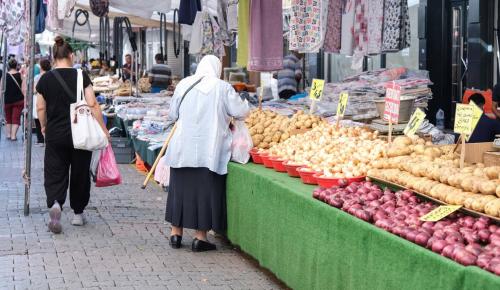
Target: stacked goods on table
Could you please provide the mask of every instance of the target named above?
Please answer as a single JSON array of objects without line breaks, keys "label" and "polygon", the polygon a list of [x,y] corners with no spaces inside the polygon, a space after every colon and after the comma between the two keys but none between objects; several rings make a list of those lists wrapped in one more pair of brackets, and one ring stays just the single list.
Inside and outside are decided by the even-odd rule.
[{"label": "stacked goods on table", "polygon": [[143,93],[147,93],[151,92],[151,84],[149,80],[149,78],[140,78],[138,82],[138,87],[140,92]]},{"label": "stacked goods on table", "polygon": [[93,85],[93,89],[98,92],[105,91],[112,91],[116,90],[120,87],[121,83],[120,78],[116,75],[114,76],[109,76],[97,77],[93,79],[92,78]]},{"label": "stacked goods on table", "polygon": [[298,129],[305,130],[317,127],[322,121],[319,117],[305,114],[301,111],[299,111],[290,118],[287,117],[268,110],[262,110],[254,109],[245,121],[250,133],[255,147],[263,149],[267,149],[275,145],[288,139],[293,132],[291,131]]},{"label": "stacked goods on table", "polygon": [[476,218],[459,213],[455,213],[437,222],[423,222],[419,218],[435,209],[436,205],[429,202],[422,202],[412,192],[407,190],[394,193],[388,189],[383,190],[370,182],[355,182],[346,187],[336,186],[328,189],[318,188],[313,193],[313,197],[385,230],[431,250],[466,266],[477,266],[494,273],[500,276],[500,227],[491,223],[489,219],[484,217]]},{"label": "stacked goods on table", "polygon": [[116,96],[129,96],[133,95],[133,91],[135,91],[135,87],[134,90],[133,90],[131,82],[128,80],[124,82],[121,82],[119,87],[115,90],[113,91],[113,95]]}]

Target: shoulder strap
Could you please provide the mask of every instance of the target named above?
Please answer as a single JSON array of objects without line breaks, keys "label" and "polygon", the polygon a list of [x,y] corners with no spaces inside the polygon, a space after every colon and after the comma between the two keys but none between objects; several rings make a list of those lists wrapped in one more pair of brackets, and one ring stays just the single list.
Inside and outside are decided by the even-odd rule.
[{"label": "shoulder strap", "polygon": [[201,80],[205,77],[201,77],[201,78],[191,85],[184,93],[179,104],[179,109],[183,101],[186,96],[197,84],[201,82]]},{"label": "shoulder strap", "polygon": [[68,86],[57,70],[58,69],[53,69],[52,72],[56,78],[57,80],[66,92],[70,97],[74,94],[74,92],[72,93]]},{"label": "shoulder strap", "polygon": [[20,85],[14,76],[10,73],[7,74],[12,78],[12,79],[15,83],[20,91],[22,92],[22,89]]}]

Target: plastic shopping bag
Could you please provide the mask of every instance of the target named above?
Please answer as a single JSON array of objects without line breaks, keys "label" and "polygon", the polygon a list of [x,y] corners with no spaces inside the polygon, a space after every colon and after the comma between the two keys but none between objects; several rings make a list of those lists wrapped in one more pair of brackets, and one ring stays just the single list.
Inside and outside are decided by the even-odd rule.
[{"label": "plastic shopping bag", "polygon": [[121,177],[115,158],[111,145],[108,144],[106,148],[102,150],[99,160],[99,162],[97,170],[96,187],[105,187],[110,186],[117,185],[121,184]]},{"label": "plastic shopping bag", "polygon": [[249,132],[244,122],[242,121],[236,121],[233,123],[232,134],[233,139],[231,146],[231,160],[242,164],[246,164],[249,160],[250,156],[249,152],[253,147],[253,142]]},{"label": "plastic shopping bag", "polygon": [[97,177],[97,170],[101,153],[102,150],[97,150],[92,152],[92,156],[90,169],[90,173],[93,181],[95,182]]}]

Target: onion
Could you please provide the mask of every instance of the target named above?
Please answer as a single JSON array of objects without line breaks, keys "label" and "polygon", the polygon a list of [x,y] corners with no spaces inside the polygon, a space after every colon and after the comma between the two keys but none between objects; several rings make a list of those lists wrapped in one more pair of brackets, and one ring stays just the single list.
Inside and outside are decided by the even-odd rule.
[{"label": "onion", "polygon": [[418,235],[418,232],[413,230],[411,230],[407,232],[405,236],[406,238],[407,239],[412,242],[413,242],[417,241],[415,240],[417,235]]},{"label": "onion", "polygon": [[493,256],[489,254],[483,253],[479,255],[476,262],[477,266],[478,266],[484,269],[488,268],[490,263],[491,259],[493,259]]},{"label": "onion", "polygon": [[447,235],[446,234],[443,229],[437,229],[439,230],[435,230],[433,236],[440,239],[445,239]]},{"label": "onion", "polygon": [[441,255],[445,256],[449,258],[452,258],[453,252],[456,246],[455,244],[447,244],[443,249],[441,253]]},{"label": "onion", "polygon": [[467,251],[477,256],[482,253],[483,249],[482,248],[479,244],[475,243],[469,243],[465,248]]},{"label": "onion", "polygon": [[496,225],[492,224],[491,226],[490,224],[488,228],[491,233],[495,233],[499,227]]},{"label": "onion", "polygon": [[402,191],[401,194],[401,198],[405,200],[409,199],[410,197],[414,196],[412,192],[408,190],[404,190],[406,191]]},{"label": "onion", "polygon": [[430,237],[429,233],[421,232],[420,233],[416,235],[415,240],[416,243],[422,246],[425,246],[427,243]]},{"label": "onion", "polygon": [[480,241],[485,242],[487,242],[489,240],[490,236],[490,231],[487,229],[483,229],[478,231],[478,234]]},{"label": "onion", "polygon": [[343,188],[349,185],[349,183],[347,179],[346,178],[342,178],[338,180],[338,186]]},{"label": "onion", "polygon": [[496,275],[500,275],[500,263],[492,263],[490,260],[490,265],[488,266],[488,270],[496,274]]},{"label": "onion", "polygon": [[432,244],[432,248],[431,246],[432,251],[436,252],[437,253],[441,253],[443,250],[448,244],[443,240],[435,240]]},{"label": "onion", "polygon": [[367,194],[371,191],[367,188],[365,187],[361,187],[357,190],[357,194],[363,195],[366,194]]},{"label": "onion", "polygon": [[459,250],[454,251],[454,259],[461,264],[467,266],[472,265],[476,263],[477,257],[473,254],[465,250],[466,249],[459,248]]},{"label": "onion", "polygon": [[424,222],[422,225],[423,228],[429,229],[433,229],[434,225],[433,222]]},{"label": "onion", "polygon": [[473,228],[478,230],[485,229],[486,229],[487,225],[488,224],[480,220],[479,220],[474,223]]}]

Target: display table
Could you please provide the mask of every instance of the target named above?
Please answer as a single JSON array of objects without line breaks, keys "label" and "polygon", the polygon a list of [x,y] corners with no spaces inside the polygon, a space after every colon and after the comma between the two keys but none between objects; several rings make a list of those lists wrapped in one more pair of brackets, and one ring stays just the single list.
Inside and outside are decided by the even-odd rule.
[{"label": "display table", "polygon": [[466,267],[383,230],[312,198],[313,186],[303,185],[301,181],[255,164],[242,165],[230,163],[227,184],[228,236],[230,241],[252,256],[289,286],[294,289],[387,289],[440,289],[500,289],[500,277],[476,267]]},{"label": "display table", "polygon": [[148,149],[149,145],[151,144],[147,141],[140,140],[134,137],[131,137],[135,151],[145,163],[151,166],[153,165],[155,161],[161,150],[161,148],[158,148],[153,151]]}]

